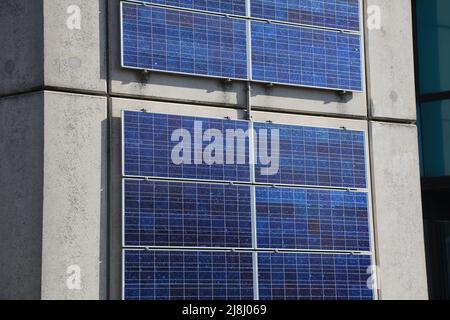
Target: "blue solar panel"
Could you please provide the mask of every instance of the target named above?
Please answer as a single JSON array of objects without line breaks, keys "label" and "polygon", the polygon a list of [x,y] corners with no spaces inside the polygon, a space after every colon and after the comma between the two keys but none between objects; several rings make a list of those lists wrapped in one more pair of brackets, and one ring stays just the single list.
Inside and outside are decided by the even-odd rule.
[{"label": "blue solar panel", "polygon": [[[265,128],[270,133],[274,130],[279,130],[280,140],[280,168],[276,175],[262,176],[261,168],[265,167],[259,162],[256,167],[256,181],[263,183],[301,185],[330,187],[367,188],[366,173],[365,148],[365,136],[364,132],[346,130],[280,125],[265,123],[254,123],[256,133]],[[272,148],[269,144],[267,154],[272,154]],[[260,146],[258,151],[266,153],[265,148]]]},{"label": "blue solar panel", "polygon": [[146,2],[177,7],[184,8],[213,12],[230,14],[244,16],[246,15],[246,0],[181,0],[143,0]]},{"label": "blue solar panel", "polygon": [[360,27],[359,14],[360,13],[359,0],[251,0],[251,16],[253,17],[290,22],[295,23],[346,30],[359,31]]},{"label": "blue solar panel", "polygon": [[[168,300],[253,299],[254,281],[258,281],[260,299],[373,299],[373,292],[367,285],[372,256],[338,254],[359,251],[368,254],[371,250],[368,199],[367,192],[329,190],[324,188],[367,188],[365,146],[365,132],[340,129],[315,128],[254,122],[256,150],[255,183],[287,185],[281,188],[251,184],[250,145],[248,136],[249,122],[139,112],[123,111],[124,201],[124,262],[124,299],[155,299]],[[205,139],[207,132],[214,132],[215,142],[222,140],[225,152],[233,144],[232,164],[226,164],[230,160],[227,151],[222,155],[225,163],[209,165],[203,158],[212,139]],[[280,140],[280,164],[276,175],[264,175],[264,155],[273,156],[276,151],[273,145],[263,143],[264,130],[272,137],[278,129]],[[235,249],[255,249],[259,253],[181,251],[188,248],[208,250]],[[253,279],[254,258],[258,257],[258,279]],[[260,251],[267,250],[291,250],[296,252],[274,254]],[[186,181],[168,181],[141,179],[145,177],[177,179]],[[136,247],[154,247],[158,251],[136,250]],[[330,251],[322,254],[305,253],[305,250]],[[182,137],[185,143],[182,154],[178,148]],[[245,182],[241,186],[225,182]],[[200,163],[195,164],[198,155],[200,145]],[[183,163],[177,163],[176,156],[182,157]],[[321,189],[307,188],[301,186],[315,186]],[[256,209],[256,216],[252,215],[252,206]],[[253,247],[253,240],[257,240],[257,247]],[[201,182],[214,179],[214,183]],[[231,132],[231,141],[226,135]],[[244,141],[235,138],[240,135]]]},{"label": "blue solar panel", "polygon": [[253,300],[253,278],[252,253],[191,252],[147,251],[125,250],[124,255],[124,299],[129,300]]},{"label": "blue solar panel", "polygon": [[123,19],[122,23],[123,41],[122,47],[123,53],[123,66],[127,67],[181,73],[241,79],[247,79],[247,61],[246,24],[245,20],[162,8],[128,3],[123,3]]},{"label": "blue solar panel", "polygon": [[189,247],[204,247],[215,248],[219,247],[242,248],[250,248],[252,244],[251,200],[250,198],[250,186],[240,186],[152,181],[125,180],[124,185],[125,200],[124,211],[124,238],[126,246]]},{"label": "blue solar panel", "polygon": [[[250,181],[250,174],[248,138],[240,143],[236,140],[229,146],[225,136],[228,129],[234,132],[248,132],[248,122],[228,120],[200,118],[139,112],[124,112],[123,124],[124,128],[124,176],[137,176],[228,181]],[[224,150],[234,150],[234,161],[227,160],[224,153],[222,164],[209,165],[202,156],[201,150],[205,151],[210,142],[203,140],[197,144],[202,146],[199,157],[194,154],[196,143],[196,131],[200,131],[200,140],[208,129],[216,129],[224,134]],[[190,154],[190,159],[180,163],[173,162],[172,152],[182,139],[178,135],[173,142],[172,137],[174,132],[180,133],[180,128],[190,136],[190,140],[184,140],[189,148],[184,148],[184,153],[180,151],[181,156]]]},{"label": "blue solar panel", "polygon": [[259,248],[288,249],[311,250],[371,251],[370,243],[368,199],[367,193],[360,193],[339,191],[304,189],[256,187],[257,236]]},{"label": "blue solar panel", "polygon": [[363,87],[362,80],[361,45],[360,35],[350,34],[324,30],[252,21],[252,79],[258,81],[335,89],[361,91]]},{"label": "blue solar panel", "polygon": [[371,256],[339,255],[299,254],[282,254],[258,253],[259,289],[259,296],[261,300],[372,300],[374,295],[372,290],[368,286],[368,281],[371,276],[367,271],[371,264]]}]

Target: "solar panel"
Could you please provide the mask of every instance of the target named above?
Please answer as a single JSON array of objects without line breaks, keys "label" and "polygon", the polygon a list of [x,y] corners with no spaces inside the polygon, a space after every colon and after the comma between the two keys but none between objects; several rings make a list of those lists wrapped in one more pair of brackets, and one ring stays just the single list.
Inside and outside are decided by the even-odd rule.
[{"label": "solar panel", "polygon": [[241,79],[247,79],[247,61],[246,24],[245,20],[185,11],[175,10],[129,3],[122,3],[122,35],[123,39],[122,50],[122,65],[126,67],[189,74],[193,74]]},{"label": "solar panel", "polygon": [[360,9],[359,4],[359,0],[251,0],[251,13],[252,17],[302,24],[346,30],[359,31],[360,27],[359,15]]},{"label": "solar panel", "polygon": [[253,300],[253,280],[252,253],[195,252],[148,251],[124,250],[124,299],[129,300]]},{"label": "solar panel", "polygon": [[[274,175],[263,175],[261,170],[264,166],[259,162],[256,166],[256,181],[262,183],[334,187],[357,188],[366,188],[367,184],[366,178],[365,137],[364,132],[345,130],[282,125],[266,123],[254,123],[255,131],[268,130],[269,135],[274,130],[279,130],[280,140],[280,167],[278,173]],[[272,155],[272,147],[260,144],[258,149],[260,153]]]},{"label": "solar panel", "polygon": [[279,253],[281,254],[258,253],[259,289],[259,299],[264,300],[373,300],[374,292],[368,287],[368,281],[371,276],[368,271],[371,264],[371,256],[341,255],[301,254]]},{"label": "solar panel", "polygon": [[147,0],[143,2],[146,2],[170,6],[206,11],[213,12],[230,14],[244,16],[246,15],[246,0],[181,0]]},{"label": "solar panel", "polygon": [[369,215],[368,210],[368,195],[364,193],[326,190],[279,188],[256,187],[256,212],[258,248],[313,250],[370,251]]},{"label": "solar panel", "polygon": [[359,35],[309,28],[252,21],[252,80],[315,87],[356,91],[362,91],[361,39]]},{"label": "solar panel", "polygon": [[184,247],[205,247],[214,248],[218,247],[243,248],[250,248],[252,244],[251,200],[250,198],[250,186],[241,186],[153,181],[131,180],[124,180],[124,203],[124,238],[126,246]]},{"label": "solar panel", "polygon": [[[259,286],[259,296],[261,300],[334,299],[372,300],[375,294],[368,286],[371,250],[368,190],[343,190],[367,188],[366,171],[365,132],[342,129],[329,129],[253,122],[256,148],[250,152],[248,137],[250,122],[141,112],[123,111],[123,164],[124,298],[131,300],[246,300],[255,298],[254,289]],[[234,149],[231,164],[225,162],[210,166],[204,159],[213,137],[215,142],[222,140],[224,150]],[[275,146],[264,144],[265,129],[270,137],[278,129],[280,164],[276,175],[264,175],[264,156],[273,157],[276,151]],[[259,160],[254,166],[249,164],[251,157]],[[223,154],[223,159],[229,161],[229,154]],[[244,137],[242,143],[236,136]]]},{"label": "solar panel", "polygon": [[[226,135],[227,130],[244,133],[249,129],[248,122],[206,118],[136,112],[124,112],[123,118],[124,142],[124,176],[133,176],[174,178],[208,180],[231,181],[250,181],[250,174],[248,138],[240,143],[236,138],[230,145],[224,135],[223,142],[225,150],[233,150],[234,160],[227,159],[224,153],[222,163],[209,165],[205,160],[204,153],[211,142],[205,139],[204,133],[211,129],[218,130]],[[173,149],[184,140],[185,150],[175,155],[182,158],[183,162],[177,163],[173,158],[173,151],[179,149]],[[179,134],[188,135],[183,140]],[[200,155],[195,151],[201,148]]]}]

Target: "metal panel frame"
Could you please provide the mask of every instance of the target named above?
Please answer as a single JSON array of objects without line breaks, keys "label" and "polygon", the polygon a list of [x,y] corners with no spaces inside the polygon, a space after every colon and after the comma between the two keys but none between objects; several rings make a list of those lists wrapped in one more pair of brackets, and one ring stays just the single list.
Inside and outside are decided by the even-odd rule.
[{"label": "metal panel frame", "polygon": [[[363,14],[363,5],[362,0],[359,0],[360,16],[360,30],[358,31],[332,28],[310,25],[292,23],[275,20],[256,18],[250,16],[251,12],[246,16],[227,14],[187,8],[183,8],[132,0],[120,1],[120,27],[121,59],[121,67],[125,69],[144,71],[149,71],[161,74],[169,74],[223,80],[232,80],[242,82],[250,81],[252,83],[256,83],[268,85],[276,85],[288,87],[306,88],[336,91],[352,92],[359,93],[365,92],[366,88],[365,52]],[[307,85],[265,81],[258,80],[254,80],[252,74],[252,62],[247,63],[247,78],[243,78],[227,77],[192,73],[172,71],[168,71],[157,69],[127,66],[124,64],[123,21],[123,6],[125,3],[151,7],[155,7],[214,16],[219,16],[232,19],[247,20],[247,30],[253,21],[285,25],[300,28],[304,28],[350,34],[359,36],[360,48],[361,84],[361,90]],[[247,36],[247,60],[252,61],[251,38]],[[246,0],[249,7],[251,0]]]}]

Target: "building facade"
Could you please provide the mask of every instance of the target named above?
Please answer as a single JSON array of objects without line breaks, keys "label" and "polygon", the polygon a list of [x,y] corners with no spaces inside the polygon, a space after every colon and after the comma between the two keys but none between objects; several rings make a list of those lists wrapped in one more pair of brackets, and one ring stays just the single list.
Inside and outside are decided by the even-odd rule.
[{"label": "building facade", "polygon": [[422,210],[414,67],[413,14],[411,1],[366,0],[361,2],[363,51],[364,90],[344,93],[333,90],[252,83],[250,96],[246,82],[124,69],[121,62],[120,0],[4,0],[0,5],[1,40],[4,49],[0,57],[0,182],[0,212],[3,222],[0,226],[0,299],[121,299],[123,290],[122,249],[122,110],[130,110],[177,115],[246,120],[250,109],[255,121],[314,127],[343,128],[365,132],[366,137],[369,205],[377,284],[376,292],[379,299],[428,299],[428,292]]}]

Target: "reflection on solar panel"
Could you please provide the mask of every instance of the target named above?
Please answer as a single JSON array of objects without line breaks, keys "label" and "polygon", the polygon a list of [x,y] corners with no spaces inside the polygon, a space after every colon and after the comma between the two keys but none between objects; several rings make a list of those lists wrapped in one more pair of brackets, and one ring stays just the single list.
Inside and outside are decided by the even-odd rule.
[{"label": "reflection on solar panel", "polygon": [[248,248],[252,246],[250,186],[241,186],[151,181],[125,180],[124,184],[125,202],[124,222],[125,234],[125,245],[129,246],[186,247],[213,247]]},{"label": "reflection on solar panel", "polygon": [[[280,136],[280,169],[277,175],[265,176],[261,175],[261,164],[256,165],[256,181],[261,183],[340,187],[351,188],[366,188],[365,141],[364,132],[344,130],[269,124],[255,123],[254,127],[257,132],[262,129],[273,130],[278,129]],[[267,147],[259,145],[259,152],[266,153]],[[270,144],[268,153],[271,154]]]},{"label": "reflection on solar panel", "polygon": [[214,12],[230,14],[244,16],[246,15],[246,0],[181,0],[143,0],[146,2],[177,7],[184,8]]},{"label": "reflection on solar panel", "polygon": [[368,269],[371,264],[371,256],[333,255],[305,254],[282,254],[258,253],[259,285],[259,295],[261,300],[373,300],[373,291],[367,287],[369,276]]},{"label": "reflection on solar panel", "polygon": [[[371,262],[371,247],[369,201],[367,189],[364,132],[346,130],[305,127],[253,122],[256,149],[251,150],[247,132],[251,122],[123,111],[123,138],[124,175],[123,180],[124,298],[130,300],[171,300],[252,299],[258,296],[262,300],[333,299],[370,300],[375,296],[368,284]],[[244,159],[243,164],[221,165],[194,164],[197,146],[204,152],[211,141],[204,138],[208,129],[213,129],[224,134],[225,150],[230,142],[226,137],[227,130],[232,130],[234,139],[238,129],[245,141],[233,140],[233,147],[236,151],[234,162]],[[273,136],[273,130],[278,130],[280,139],[279,151],[280,161],[279,172],[273,176],[263,175],[264,164],[249,165],[249,159],[273,158],[276,149],[264,143],[263,136]],[[184,150],[192,160],[177,164],[172,154],[181,137],[187,141]]]},{"label": "reflection on solar panel", "polygon": [[[194,150],[197,130],[200,135],[201,150],[205,150],[210,142],[202,140],[204,131],[216,129],[225,134],[229,130],[236,130],[245,133],[248,129],[248,122],[240,121],[190,117],[171,115],[130,112],[124,112],[124,176],[137,176],[210,180],[229,181],[250,181],[250,171],[248,149],[248,139],[246,139],[246,147],[234,141],[232,148],[236,151],[234,164],[230,164],[231,161],[224,161],[224,164],[218,164],[208,165],[200,154],[200,162],[196,165]],[[184,133],[179,131],[182,130],[188,134],[189,141],[184,140],[191,150],[184,150],[190,154],[190,162],[179,164],[173,163],[172,154],[174,147],[180,143],[181,138],[177,136],[172,142],[172,133]],[[225,151],[229,146],[224,138]],[[239,157],[246,160],[239,162]]]},{"label": "reflection on solar panel", "polygon": [[[359,32],[359,0],[306,1],[300,0],[284,1],[251,0],[251,16],[246,15],[245,0],[198,1],[156,0],[146,6],[134,3],[122,2],[122,66],[131,68],[244,80],[352,91],[359,91],[363,90],[361,36]],[[260,18],[277,20],[275,24],[258,21]],[[251,48],[252,56],[248,57],[248,48]],[[247,28],[251,29],[251,37],[248,36]],[[168,5],[173,7],[160,7],[155,5]],[[188,9],[202,10],[202,12],[194,12]],[[323,28],[334,28],[329,31]],[[310,27],[301,26],[306,24]]]},{"label": "reflection on solar panel", "polygon": [[359,0],[267,0],[251,0],[251,15],[254,17],[288,22],[293,23],[304,24],[346,30],[359,31],[360,26],[359,19]]},{"label": "reflection on solar panel", "polygon": [[123,66],[127,67],[183,73],[242,79],[247,79],[247,65],[246,24],[245,20],[161,8],[127,3],[123,3],[123,16],[122,26],[123,34]]},{"label": "reflection on solar panel", "polygon": [[341,89],[358,91],[362,89],[360,39],[359,35],[350,34],[278,24],[269,24],[265,22],[252,22],[252,48],[253,80],[278,83],[285,83],[316,87]]},{"label": "reflection on solar panel", "polygon": [[149,251],[124,250],[124,299],[129,300],[253,300],[253,280],[252,253],[191,252]]},{"label": "reflection on solar panel", "polygon": [[308,250],[370,251],[370,242],[367,193],[361,193],[324,190],[256,187],[257,236],[259,248],[275,248]]}]

